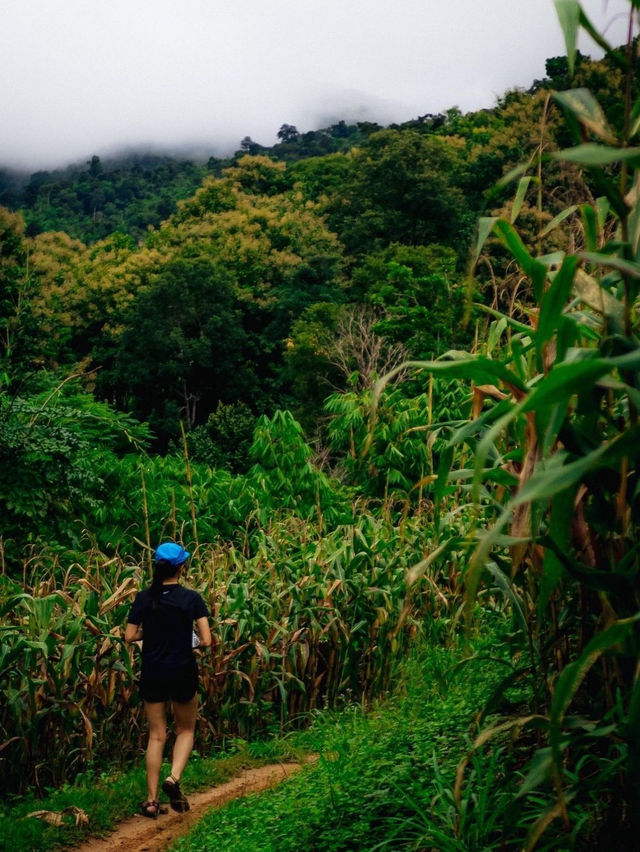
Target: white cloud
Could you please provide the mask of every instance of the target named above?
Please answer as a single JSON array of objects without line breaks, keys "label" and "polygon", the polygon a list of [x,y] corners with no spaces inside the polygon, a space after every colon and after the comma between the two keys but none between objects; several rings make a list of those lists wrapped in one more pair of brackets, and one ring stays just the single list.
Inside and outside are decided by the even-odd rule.
[{"label": "white cloud", "polygon": [[[29,167],[53,166],[122,146],[139,144],[176,145],[195,143],[208,146],[212,153],[233,150],[245,134],[264,144],[273,144],[278,127],[286,121],[304,130],[320,127],[325,116],[398,122],[456,105],[465,111],[493,105],[495,97],[514,85],[525,86],[544,74],[544,59],[565,51],[552,0],[369,0],[365,5],[358,0],[246,0],[241,4],[218,0],[3,0],[0,39],[0,163],[21,163]],[[596,23],[614,20],[608,37],[615,43],[624,41],[626,0],[585,0],[582,4]],[[584,52],[599,55],[593,43],[582,42]]]}]

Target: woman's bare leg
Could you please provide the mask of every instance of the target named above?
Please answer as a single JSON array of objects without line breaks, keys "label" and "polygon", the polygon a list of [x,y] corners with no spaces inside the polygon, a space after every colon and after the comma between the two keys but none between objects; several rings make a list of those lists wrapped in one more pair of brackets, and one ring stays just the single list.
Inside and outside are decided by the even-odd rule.
[{"label": "woman's bare leg", "polygon": [[172,708],[176,724],[176,737],[173,749],[171,775],[178,782],[186,765],[194,744],[194,735],[197,712],[198,698],[197,693],[191,701],[184,703],[172,702]]},{"label": "woman's bare leg", "polygon": [[162,763],[164,747],[167,739],[166,726],[166,710],[164,702],[150,702],[144,701],[144,707],[149,726],[149,737],[146,755],[146,767],[148,790],[148,801],[158,801],[158,793],[159,779]]}]

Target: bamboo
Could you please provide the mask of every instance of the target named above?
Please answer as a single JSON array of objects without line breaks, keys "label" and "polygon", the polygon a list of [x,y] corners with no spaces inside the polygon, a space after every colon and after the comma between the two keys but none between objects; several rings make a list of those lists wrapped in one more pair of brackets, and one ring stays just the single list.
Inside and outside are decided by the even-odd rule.
[{"label": "bamboo", "polygon": [[144,474],[144,470],[141,464],[140,469],[141,481],[142,485],[143,511],[145,534],[146,549],[145,560],[149,576],[153,573],[151,556],[152,550],[150,531],[148,505],[145,479]]},{"label": "bamboo", "polygon": [[192,526],[192,531],[194,543],[194,553],[199,559],[199,546],[195,504],[193,494],[193,488],[192,475],[185,430],[183,422],[180,420],[180,426],[182,438],[184,458],[190,505],[190,510]]}]

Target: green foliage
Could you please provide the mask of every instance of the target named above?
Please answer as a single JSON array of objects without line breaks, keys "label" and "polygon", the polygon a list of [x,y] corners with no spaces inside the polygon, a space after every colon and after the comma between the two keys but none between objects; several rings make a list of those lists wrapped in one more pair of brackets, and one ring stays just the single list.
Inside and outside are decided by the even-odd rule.
[{"label": "green foliage", "polygon": [[335,152],[344,152],[361,143],[373,132],[382,128],[378,125],[370,122],[359,122],[355,125],[351,125],[342,120],[328,127],[313,131],[299,132],[295,126],[286,124],[282,125],[277,135],[280,141],[271,148],[262,148],[262,152],[275,158],[294,163],[303,162],[309,158],[315,158],[319,156],[330,156]]},{"label": "green foliage", "polygon": [[265,195],[269,196],[281,194],[290,188],[290,178],[284,164],[276,162],[268,157],[259,155],[251,156],[247,155],[239,159],[236,166],[230,167],[225,170],[225,175],[236,183],[244,193],[251,195]]},{"label": "green foliage", "polygon": [[349,175],[351,164],[350,158],[342,154],[327,154],[323,156],[312,157],[300,161],[290,166],[289,170],[296,189],[301,189],[305,196],[317,201],[325,197],[338,196],[343,182]]},{"label": "green foliage", "polygon": [[364,301],[371,290],[385,286],[389,276],[390,267],[403,267],[409,270],[415,278],[425,278],[431,276],[439,276],[450,282],[455,280],[457,258],[454,249],[435,243],[424,245],[405,245],[392,242],[389,246],[377,252],[366,255],[353,271],[350,283],[350,292],[354,297]]},{"label": "green foliage", "polygon": [[[0,801],[0,851],[9,852],[18,849],[33,852],[48,852],[52,849],[67,848],[70,843],[93,842],[97,836],[113,831],[119,822],[139,812],[138,803],[146,798],[146,779],[143,765],[132,767],[128,766],[119,771],[115,770],[100,772],[95,769],[77,774],[73,781],[56,790],[49,790],[42,796],[29,795],[4,805]],[[219,785],[235,778],[243,771],[269,763],[293,758],[293,744],[284,739],[250,743],[238,739],[223,751],[219,751],[208,759],[194,750],[182,778],[187,791]],[[62,815],[63,823],[57,827],[30,814],[44,812]],[[75,809],[80,809],[88,819],[88,825],[75,825]],[[163,777],[169,772],[170,766],[165,763],[162,768]],[[70,813],[63,813],[68,808],[72,809]]]},{"label": "green foliage", "polygon": [[[309,432],[314,432],[327,380],[335,378],[322,353],[305,350],[302,379],[293,368],[300,350],[286,357],[294,326],[313,305],[374,303],[386,311],[384,332],[390,342],[403,341],[417,358],[466,344],[475,324],[459,322],[463,290],[450,260],[452,252],[459,268],[466,259],[472,212],[506,197],[504,188],[490,196],[492,181],[521,159],[557,147],[559,116],[545,105],[546,92],[511,92],[494,109],[463,115],[457,108],[384,129],[367,123],[341,123],[307,134],[288,127],[281,142],[270,149],[250,142],[230,161],[201,166],[139,156],[136,162],[102,163],[96,156],[79,169],[34,175],[25,198],[31,234],[41,227],[66,228],[68,234],[44,232],[20,249],[31,251],[29,280],[15,267],[21,288],[19,328],[27,350],[19,358],[19,372],[42,362],[51,367],[87,360],[99,369],[99,394],[153,422],[162,448],[177,437],[178,414],[193,420],[193,400],[199,397],[193,425],[203,425],[219,403],[245,402],[257,414],[290,407]],[[207,386],[207,377],[189,375],[184,392],[174,389],[186,372],[175,355],[165,399],[152,412],[147,381],[137,370],[130,352],[145,345],[137,327],[138,313],[148,290],[159,297],[156,285],[170,264],[206,259],[226,276],[232,291],[231,362],[239,381],[224,393]],[[579,65],[581,89],[592,81],[605,100],[601,107],[612,129],[621,126],[614,108],[621,83],[619,68],[586,60]],[[507,252],[483,265],[481,278],[487,300],[497,309],[512,299]],[[552,221],[568,192],[576,194],[577,170],[559,162],[555,164]],[[531,227],[524,244],[530,247],[538,223],[529,203],[537,182],[530,180],[520,202],[520,222]],[[203,363],[203,346],[182,333],[185,352]],[[229,319],[226,302],[213,324]],[[551,244],[556,236],[551,228],[544,241]],[[351,256],[345,259],[338,236]],[[89,248],[67,234],[84,238]],[[544,133],[537,125],[544,116]]]},{"label": "green foliage", "polygon": [[247,405],[241,402],[228,404],[219,402],[216,410],[209,415],[206,424],[197,427],[188,433],[187,440],[189,455],[192,461],[200,462],[214,468],[222,468],[236,474],[246,472],[249,466],[249,453],[254,431],[255,417]]},{"label": "green foliage", "polygon": [[29,270],[28,245],[24,237],[24,224],[21,217],[0,207],[0,387],[19,382],[22,375],[30,369],[37,358],[37,321],[34,316],[31,301],[34,289]]},{"label": "green foliage", "polygon": [[[0,849],[4,852],[19,849],[31,852],[65,848],[71,843],[78,844],[88,835],[88,827],[81,824],[76,825],[75,816],[77,809],[89,817],[89,830],[96,833],[112,831],[120,820],[127,818],[133,810],[132,803],[143,799],[146,789],[146,782],[143,769],[139,768],[124,775],[115,772],[95,773],[78,773],[74,780],[39,798],[32,796],[8,806],[0,804]],[[62,816],[62,825],[55,826],[45,820],[30,815],[44,811],[49,811]]]},{"label": "green foliage", "polygon": [[338,319],[341,314],[341,306],[335,303],[325,302],[318,302],[305,309],[297,320],[293,322],[285,351],[285,377],[291,388],[291,392],[297,403],[293,413],[309,435],[315,435],[318,431],[324,401],[332,387],[340,386],[343,381],[338,368],[332,361],[331,352],[335,338]]},{"label": "green foliage", "polygon": [[302,428],[288,411],[277,411],[271,419],[263,415],[257,422],[250,454],[255,463],[246,476],[256,496],[261,522],[265,522],[273,508],[289,510],[303,518],[316,517],[321,525],[325,520],[331,527],[340,520],[346,521],[350,514],[346,497],[326,475],[313,464],[311,448],[305,442]]},{"label": "green foliage", "polygon": [[478,786],[459,812],[450,794],[456,763],[465,750],[465,735],[472,721],[476,699],[482,700],[491,688],[492,667],[483,661],[467,667],[460,677],[451,676],[462,654],[458,649],[431,649],[416,655],[398,677],[399,692],[385,705],[375,705],[367,716],[354,707],[338,715],[320,715],[302,740],[320,756],[318,762],[270,793],[211,812],[176,847],[183,852],[208,848],[214,841],[217,849],[247,852],[258,850],[363,850],[412,848],[464,850],[501,848],[503,811],[494,797],[482,795],[506,774],[498,759],[477,766]]},{"label": "green foliage", "polygon": [[[327,430],[330,449],[343,469],[349,483],[356,486],[361,493],[369,497],[419,501],[431,493],[438,465],[439,453],[443,446],[442,435],[461,421],[463,402],[463,395],[456,386],[436,381],[435,395],[433,385],[429,392],[407,397],[402,387],[396,387],[383,393],[374,404],[371,390],[353,391],[333,394],[325,401],[325,407],[330,416]],[[434,422],[434,411],[438,412],[439,423]]]},{"label": "green foliage", "polygon": [[[355,522],[327,531],[318,524],[301,520],[301,511],[269,519],[268,527],[255,523],[237,543],[196,548],[186,581],[201,591],[213,614],[214,648],[212,657],[202,659],[201,686],[202,715],[210,722],[201,732],[203,747],[230,737],[248,737],[301,722],[314,708],[340,706],[346,696],[363,696],[366,701],[388,690],[396,665],[417,636],[438,637],[460,604],[458,553],[440,550],[421,574],[412,577],[408,570],[434,546],[426,537],[421,519],[398,528],[389,521],[362,513]],[[141,751],[141,707],[135,689],[136,649],[121,645],[127,610],[135,590],[149,580],[148,568],[118,554],[108,555],[95,549],[70,556],[43,551],[24,564],[23,582],[0,582],[0,627],[3,633],[0,688],[9,700],[0,706],[0,743],[5,792],[34,784],[57,785],[91,765],[101,768],[113,761],[114,749],[123,762]],[[188,530],[166,532],[180,535],[191,550]]]},{"label": "green foliage", "polygon": [[339,198],[329,217],[330,224],[334,227],[349,252],[362,255],[394,242],[410,245],[421,245],[433,242],[460,247],[461,235],[469,231],[470,219],[464,196],[459,187],[464,164],[455,145],[438,138],[424,135],[412,130],[398,131],[386,130],[373,134],[362,148],[352,152],[351,173],[343,183]]},{"label": "green foliage", "polygon": [[199,535],[204,541],[215,542],[221,537],[233,540],[255,510],[255,499],[242,477],[236,477],[224,469],[213,470],[206,464],[190,463],[191,486],[188,481],[184,455],[180,452],[175,454],[143,456],[131,454],[119,459],[106,459],[106,464],[96,463],[95,470],[104,482],[101,500],[83,510],[81,517],[92,541],[107,553],[135,554],[138,550],[140,541],[151,543],[167,538],[180,539],[195,538],[191,519],[195,513]]},{"label": "green foliage", "polygon": [[[0,210],[0,557],[0,692],[0,761],[8,789],[62,784],[70,775],[140,753],[139,708],[133,689],[136,660],[121,645],[122,624],[133,589],[145,581],[150,549],[162,537],[179,538],[194,552],[191,577],[215,612],[216,652],[203,666],[204,744],[286,728],[321,708],[386,694],[399,661],[418,636],[445,643],[457,632],[465,582],[468,614],[510,607],[510,632],[485,668],[476,658],[452,673],[434,650],[424,665],[434,687],[399,721],[383,714],[343,728],[324,758],[313,806],[281,805],[293,818],[278,828],[278,842],[330,848],[487,848],[586,845],[603,837],[634,838],[640,783],[638,538],[640,366],[637,320],[639,290],[636,75],[622,51],[608,50],[604,62],[577,61],[576,31],[595,32],[576,1],[560,0],[570,59],[547,68],[560,91],[507,92],[494,109],[466,115],[455,109],[387,129],[343,123],[309,134],[287,125],[271,152],[247,139],[226,171],[219,162],[197,190],[205,168],[162,164],[118,173],[94,157],[80,174],[34,176],[26,198],[28,233],[62,226],[91,246],[57,232],[25,236],[20,218]],[[89,361],[97,370],[97,394],[152,424],[165,455],[145,455],[150,429],[89,396],[76,382],[29,374],[44,363],[82,372]],[[487,206],[478,230],[476,270],[487,323],[466,322],[459,270],[469,245],[471,215]],[[327,439],[334,479],[315,460],[304,431]],[[486,702],[475,742],[463,743],[482,695]]]},{"label": "green foliage", "polygon": [[96,402],[91,395],[82,390],[77,380],[58,382],[57,377],[40,374],[38,384],[27,394],[12,397],[6,392],[0,393],[0,505],[2,509],[2,524],[0,530],[6,554],[16,558],[27,541],[54,541],[73,545],[79,543],[83,531],[76,521],[106,496],[102,491],[104,484],[101,471],[113,464],[118,454],[133,448],[142,448],[149,439],[148,429],[124,414],[117,413],[108,405]]},{"label": "green foliage", "polygon": [[180,418],[193,426],[200,417],[200,405],[206,415],[220,403],[247,394],[252,378],[239,368],[245,337],[234,302],[232,280],[225,268],[208,260],[185,257],[166,264],[152,285],[138,294],[125,317],[126,327],[118,341],[112,370],[98,377],[100,392],[106,396],[116,395],[121,408],[132,410],[137,417],[147,420],[156,433],[162,436],[176,434]]},{"label": "green foliage", "polygon": [[[261,417],[256,424],[247,407],[220,407],[209,425],[216,428],[216,444],[201,429],[187,435],[188,453],[195,446],[196,456],[190,458],[188,473],[182,447],[164,456],[147,456],[131,452],[120,457],[106,451],[107,444],[91,455],[91,475],[84,480],[84,503],[74,503],[78,532],[73,541],[78,544],[82,530],[87,530],[91,541],[107,552],[134,553],[138,546],[135,541],[159,540],[164,537],[196,538],[190,519],[196,518],[199,539],[206,542],[243,540],[243,532],[290,515],[306,519],[316,519],[321,526],[331,528],[352,518],[350,494],[313,463],[311,449],[306,443],[300,426],[289,412],[276,412],[273,418]],[[236,476],[229,470],[234,463],[250,469]],[[244,430],[243,447],[238,442],[237,424]],[[24,518],[26,528],[36,530],[39,524]],[[228,466],[210,463],[224,457]],[[254,430],[249,447],[249,426]],[[198,451],[209,458],[197,458]]]},{"label": "green foliage", "polygon": [[[94,578],[86,571],[82,584],[74,571],[68,571],[64,581],[50,591],[42,574],[38,579],[38,591],[34,594],[17,588],[17,584],[4,583],[2,590],[2,692],[7,697],[0,712],[0,737],[4,745],[2,758],[5,793],[23,788],[26,782],[42,790],[42,786],[58,786],[85,768],[94,758],[96,743],[110,740],[118,729],[123,752],[132,746],[133,733],[125,721],[126,709],[113,707],[117,681],[129,680],[133,675],[130,658],[123,657],[120,637],[110,635],[110,618],[124,619],[123,603],[133,587],[132,570],[123,566],[107,576],[96,562]],[[108,715],[97,711],[111,705],[114,712]],[[46,759],[35,757],[45,749]],[[124,694],[129,697],[132,689],[129,685]]]},{"label": "green foliage", "polygon": [[95,242],[117,231],[140,239],[150,226],[156,227],[176,209],[177,201],[193,194],[206,172],[206,168],[187,161],[178,162],[168,157],[138,157],[128,161],[112,161],[103,163],[94,155],[87,164],[88,169],[72,168],[68,171],[40,172],[33,174],[16,199],[22,205],[30,236],[45,231],[63,231],[86,242]]},{"label": "green foliage", "polygon": [[[466,293],[461,285],[442,274],[416,276],[410,267],[391,261],[387,266],[385,279],[370,288],[368,298],[376,306],[384,309],[386,315],[375,325],[375,330],[387,339],[404,344],[410,356],[417,358],[436,357],[450,349],[458,349],[471,342],[473,327],[466,316]],[[449,262],[449,273],[453,272],[451,262],[455,260],[444,255]]]},{"label": "green foliage", "polygon": [[[125,259],[125,270],[109,282],[117,288],[114,296],[129,306],[112,320],[125,323],[114,329],[105,325],[104,350],[94,349],[96,359],[103,362],[116,347],[115,372],[105,372],[104,389],[124,403],[120,388],[129,393],[134,411],[139,397],[146,415],[164,399],[171,410],[156,409],[152,423],[166,436],[176,435],[178,409],[189,424],[203,423],[219,402],[245,401],[256,412],[274,409],[287,391],[282,384],[283,350],[293,322],[310,304],[340,298],[341,249],[312,206],[298,195],[282,192],[287,179],[284,166],[262,157],[244,157],[220,178],[208,180],[194,197],[182,205],[175,216],[147,239],[147,246]],[[156,356],[168,363],[153,402],[147,366]],[[164,296],[172,313],[165,313],[159,301]],[[194,400],[201,399],[199,414],[193,411]]]}]

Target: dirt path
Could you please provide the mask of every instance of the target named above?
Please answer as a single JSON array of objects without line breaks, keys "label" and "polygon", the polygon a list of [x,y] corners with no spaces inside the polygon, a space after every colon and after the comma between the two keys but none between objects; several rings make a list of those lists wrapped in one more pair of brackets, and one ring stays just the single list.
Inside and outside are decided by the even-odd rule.
[{"label": "dirt path", "polygon": [[291,774],[302,768],[299,763],[282,763],[269,765],[244,771],[237,777],[216,787],[189,795],[190,809],[186,814],[179,814],[169,809],[168,814],[159,816],[156,821],[141,816],[135,816],[119,824],[115,831],[109,837],[102,839],[93,839],[76,848],[76,852],[161,852],[178,838],[189,831],[202,816],[211,808],[221,806],[231,800],[275,786]]}]

